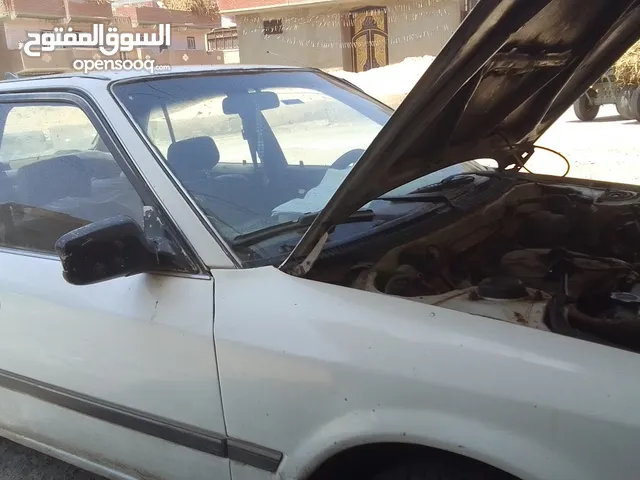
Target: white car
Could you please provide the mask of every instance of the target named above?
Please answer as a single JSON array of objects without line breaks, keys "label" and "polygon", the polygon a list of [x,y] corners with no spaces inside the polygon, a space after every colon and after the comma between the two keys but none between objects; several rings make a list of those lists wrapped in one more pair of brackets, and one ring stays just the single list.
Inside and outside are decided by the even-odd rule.
[{"label": "white car", "polygon": [[[640,296],[638,187],[524,174],[537,138],[639,37],[640,5],[637,0],[482,0],[470,14],[400,108],[393,111],[344,82],[314,69],[277,67],[222,67],[157,74],[58,75],[0,82],[0,239],[0,435],[101,475],[114,479],[449,480],[490,479],[555,480],[630,480],[640,473]],[[482,167],[475,159],[495,159],[497,169]]]}]

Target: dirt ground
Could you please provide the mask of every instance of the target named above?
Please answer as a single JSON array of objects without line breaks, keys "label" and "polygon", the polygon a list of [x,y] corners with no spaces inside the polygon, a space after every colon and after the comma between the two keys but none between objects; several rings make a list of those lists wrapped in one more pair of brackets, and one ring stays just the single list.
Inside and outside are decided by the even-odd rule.
[{"label": "dirt ground", "polygon": [[0,440],[0,480],[107,480],[102,477],[96,476],[85,471],[76,468],[72,466],[36,452],[6,440]]}]

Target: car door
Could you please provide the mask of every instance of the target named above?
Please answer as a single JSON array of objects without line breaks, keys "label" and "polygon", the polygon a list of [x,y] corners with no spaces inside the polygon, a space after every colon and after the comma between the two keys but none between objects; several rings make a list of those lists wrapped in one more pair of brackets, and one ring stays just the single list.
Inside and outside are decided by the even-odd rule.
[{"label": "car door", "polygon": [[[173,479],[230,478],[225,431],[213,340],[213,280],[204,268],[197,269],[198,259],[175,225],[170,224],[134,166],[100,112],[73,93],[48,93],[0,95],[0,268],[0,435],[109,476],[116,472],[134,476]],[[165,234],[196,267],[192,271],[138,275],[87,286],[74,286],[65,282],[54,249],[56,237],[87,223],[126,213],[144,226],[143,211],[157,210]],[[101,152],[92,149],[98,142],[107,147]]]}]

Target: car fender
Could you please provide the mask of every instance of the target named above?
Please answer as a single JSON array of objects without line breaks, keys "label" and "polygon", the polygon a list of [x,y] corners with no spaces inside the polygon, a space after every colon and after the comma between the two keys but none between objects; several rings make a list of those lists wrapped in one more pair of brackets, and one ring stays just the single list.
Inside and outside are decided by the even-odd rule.
[{"label": "car fender", "polygon": [[230,436],[284,453],[278,472],[282,479],[302,478],[333,454],[355,445],[391,441],[437,447],[480,460],[525,479],[586,480],[604,478],[625,480],[630,472],[640,468],[640,458],[633,453],[640,429],[640,386],[630,380],[640,367],[639,355],[530,328],[392,297],[290,276],[267,266],[259,269],[216,272],[216,311],[214,329],[226,425]]},{"label": "car fender", "polygon": [[[542,445],[534,442],[517,432],[500,429],[494,425],[484,424],[471,417],[430,410],[383,409],[356,411],[335,419],[315,432],[288,455],[279,473],[279,477],[284,480],[306,478],[326,460],[339,453],[355,447],[379,443],[395,443],[417,445],[439,449],[481,461],[523,479],[532,480],[543,480],[554,477],[557,472],[570,473],[570,478],[587,478],[583,470]],[[524,451],[532,458],[540,462],[535,473],[523,470],[517,460]]]}]

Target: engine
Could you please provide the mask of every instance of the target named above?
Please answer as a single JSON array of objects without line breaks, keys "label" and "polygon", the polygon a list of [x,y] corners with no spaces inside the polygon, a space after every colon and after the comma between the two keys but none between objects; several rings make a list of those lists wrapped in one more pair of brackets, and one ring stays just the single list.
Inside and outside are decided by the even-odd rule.
[{"label": "engine", "polygon": [[360,270],[352,286],[364,290],[403,297],[414,301],[628,349],[640,351],[640,266],[637,262],[640,254],[640,211],[636,193],[607,191],[580,187],[552,186],[531,183],[516,187],[496,202],[486,206],[456,223],[389,252],[371,266]]}]

